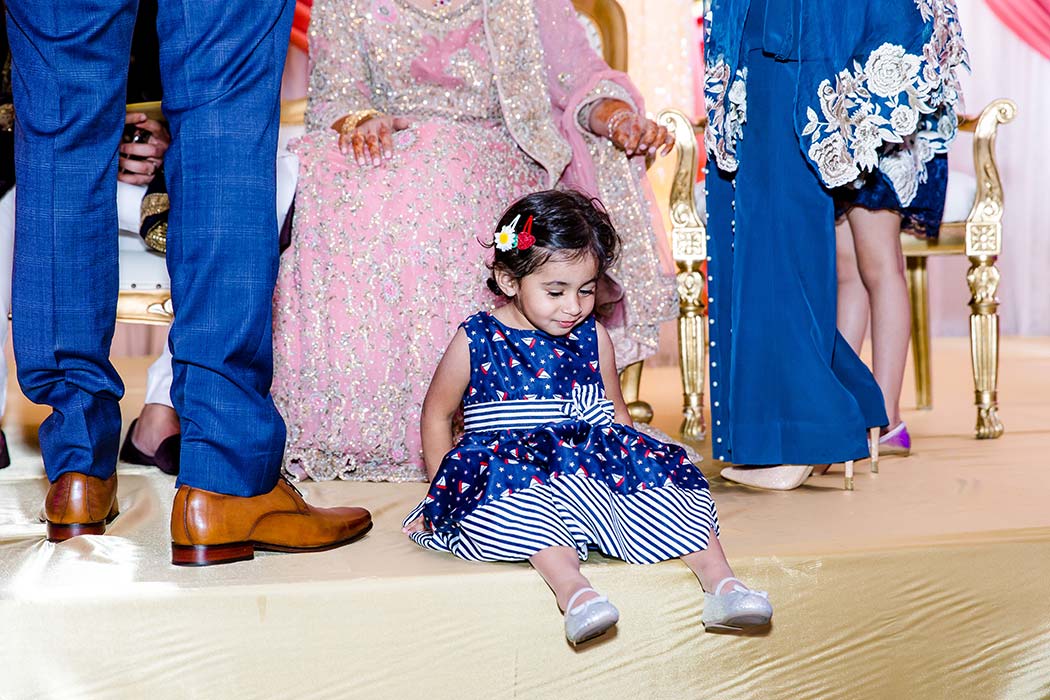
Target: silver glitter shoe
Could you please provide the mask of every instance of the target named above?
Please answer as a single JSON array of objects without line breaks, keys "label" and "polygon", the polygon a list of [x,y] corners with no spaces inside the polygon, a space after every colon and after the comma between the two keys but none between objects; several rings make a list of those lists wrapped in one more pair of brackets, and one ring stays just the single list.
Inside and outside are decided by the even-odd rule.
[{"label": "silver glitter shoe", "polygon": [[575,607],[574,602],[584,593],[591,592],[598,593],[592,588],[584,587],[574,593],[566,606],[565,621],[565,633],[567,640],[575,646],[586,641],[602,635],[616,624],[619,618],[619,613],[617,608],[609,602],[607,597],[599,595]]},{"label": "silver glitter shoe", "polygon": [[[705,593],[705,601],[701,620],[706,631],[741,631],[751,628],[764,627],[770,623],[773,611],[766,592],[751,590],[738,579],[730,577],[725,579],[718,584],[714,594]],[[732,590],[722,593],[723,588],[733,581]]]}]

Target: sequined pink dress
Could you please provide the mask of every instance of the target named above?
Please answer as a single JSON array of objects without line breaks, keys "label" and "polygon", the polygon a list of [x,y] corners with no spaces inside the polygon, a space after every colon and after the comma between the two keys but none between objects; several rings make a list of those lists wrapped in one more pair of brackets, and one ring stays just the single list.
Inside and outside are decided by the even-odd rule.
[{"label": "sequined pink dress", "polygon": [[[574,186],[631,203],[620,213],[620,230],[640,229],[636,250],[616,279],[624,289],[623,322],[615,337],[626,362],[654,351],[657,323],[674,314],[674,291],[651,224],[639,168],[577,125],[582,110],[602,96],[616,96],[642,105],[623,75],[612,71],[587,47],[567,0],[467,0],[466,4],[424,10],[404,0],[327,0],[314,3],[311,22],[311,77],[306,134],[291,146],[301,161],[291,248],[283,254],[274,307],[275,376],[272,393],[289,427],[285,467],[294,476],[318,479],[425,480],[419,433],[420,406],[433,371],[461,319],[494,300],[485,290],[485,240],[503,209],[521,195],[556,184]],[[370,107],[410,119],[411,127],[394,135],[394,158],[380,167],[361,167],[341,154],[331,124],[348,111]],[[573,22],[557,62],[585,70],[549,75],[550,43],[518,36],[532,23],[550,29]]]}]

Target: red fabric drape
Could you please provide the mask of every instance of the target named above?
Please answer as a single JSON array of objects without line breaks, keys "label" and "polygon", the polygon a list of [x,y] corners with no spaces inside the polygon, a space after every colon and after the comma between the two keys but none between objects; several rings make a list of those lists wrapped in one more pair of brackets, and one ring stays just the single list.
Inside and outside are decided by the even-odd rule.
[{"label": "red fabric drape", "polygon": [[1050,59],[1050,0],[986,0],[987,4],[1006,26],[1030,46],[1042,54],[1046,58]]},{"label": "red fabric drape", "polygon": [[299,49],[304,53],[308,53],[308,29],[312,4],[312,0],[296,0],[290,39],[292,45]]}]

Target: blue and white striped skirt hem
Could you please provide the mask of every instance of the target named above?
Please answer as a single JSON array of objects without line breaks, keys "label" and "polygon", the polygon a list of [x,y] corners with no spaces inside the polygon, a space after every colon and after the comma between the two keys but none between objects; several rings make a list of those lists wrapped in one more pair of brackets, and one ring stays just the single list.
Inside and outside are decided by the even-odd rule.
[{"label": "blue and white striped skirt hem", "polygon": [[[455,533],[419,532],[410,535],[411,539],[425,548],[449,552],[470,561],[518,561],[527,559],[542,549],[553,546],[575,547],[581,559],[586,559],[590,548],[595,547],[605,555],[638,564],[654,563],[707,549],[710,531],[718,532],[717,512],[709,491],[667,486],[638,491],[629,495],[616,494],[605,484],[586,477],[566,475],[504,497],[479,507],[464,518]],[[405,520],[408,524],[424,511],[422,502]]]}]

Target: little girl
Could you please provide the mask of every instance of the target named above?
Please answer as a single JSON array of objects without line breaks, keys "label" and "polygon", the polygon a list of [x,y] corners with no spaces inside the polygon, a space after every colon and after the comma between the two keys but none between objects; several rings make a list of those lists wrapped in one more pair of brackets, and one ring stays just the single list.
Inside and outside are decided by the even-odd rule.
[{"label": "little girl", "polygon": [[[492,312],[478,312],[461,324],[436,371],[423,404],[421,424],[424,459],[432,484],[427,496],[405,519],[405,530],[417,544],[474,561],[530,561],[551,587],[565,616],[565,635],[573,645],[603,634],[618,621],[618,610],[590,586],[578,565],[591,548],[632,563],[651,563],[678,557],[695,573],[706,593],[702,622],[706,629],[739,630],[768,624],[773,613],[765,592],[751,590],[734,577],[717,538],[717,513],[704,477],[679,446],[664,444],[635,430],[620,391],[612,342],[605,328],[593,316],[597,283],[615,259],[620,240],[598,202],[573,191],[544,191],[527,196],[513,204],[499,221],[489,288],[509,301]],[[464,434],[453,443],[453,420],[462,406]]]}]

